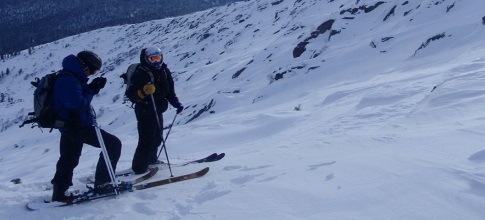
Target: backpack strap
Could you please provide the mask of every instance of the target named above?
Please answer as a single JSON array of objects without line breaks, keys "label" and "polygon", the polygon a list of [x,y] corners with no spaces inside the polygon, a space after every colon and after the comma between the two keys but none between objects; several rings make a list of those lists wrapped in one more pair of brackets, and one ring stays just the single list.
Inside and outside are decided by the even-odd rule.
[{"label": "backpack strap", "polygon": [[[27,120],[25,120],[20,126],[19,124],[19,128],[22,128],[25,124],[29,124],[34,123],[37,121],[36,118],[32,118]],[[30,116],[30,113],[29,114]]]},{"label": "backpack strap", "polygon": [[137,67],[138,68],[139,68],[148,74],[150,78],[150,82],[152,83],[156,82],[154,80],[154,76],[151,70],[148,68],[144,66],[139,64]]}]

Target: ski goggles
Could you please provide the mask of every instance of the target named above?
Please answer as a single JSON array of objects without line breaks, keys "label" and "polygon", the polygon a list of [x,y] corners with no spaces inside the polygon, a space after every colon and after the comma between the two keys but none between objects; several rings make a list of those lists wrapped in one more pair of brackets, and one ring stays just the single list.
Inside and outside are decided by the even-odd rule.
[{"label": "ski goggles", "polygon": [[161,62],[163,58],[161,54],[155,54],[157,55],[152,55],[147,58],[149,62],[154,63],[159,63]]}]

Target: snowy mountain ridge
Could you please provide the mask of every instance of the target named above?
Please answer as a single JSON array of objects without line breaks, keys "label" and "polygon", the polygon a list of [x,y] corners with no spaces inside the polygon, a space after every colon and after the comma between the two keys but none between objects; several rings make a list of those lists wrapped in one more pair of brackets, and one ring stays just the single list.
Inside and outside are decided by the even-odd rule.
[{"label": "snowy mountain ridge", "polygon": [[[0,92],[2,96],[0,121],[1,155],[0,201],[4,201],[1,218],[76,219],[246,219],[249,215],[262,219],[481,219],[485,214],[483,210],[485,184],[483,142],[485,90],[482,85],[485,69],[484,26],[479,11],[485,4],[477,0],[373,1],[318,0],[251,0],[179,17],[96,30],[35,47],[30,55],[26,51],[1,63]],[[165,61],[174,74],[177,93],[186,108],[176,121],[167,143],[172,162],[188,160],[213,152],[226,152],[226,159],[209,165],[212,169],[206,177],[146,192],[136,192],[113,199],[34,213],[25,211],[25,202],[48,196],[58,154],[58,133],[41,133],[37,129],[17,128],[32,108],[32,88],[29,82],[59,68],[64,56],[86,49],[98,52],[105,64],[99,75],[107,77],[109,83],[93,101],[102,128],[118,136],[124,144],[118,168],[129,168],[137,141],[136,122],[133,111],[123,100],[124,85],[119,77],[131,63],[138,62],[140,50],[149,44],[162,47]],[[85,178],[93,173],[99,150],[85,145],[80,164],[76,169],[74,189],[83,189]],[[174,109],[170,109],[164,114],[166,127],[174,116]],[[174,171],[180,175],[202,166],[197,165]],[[23,179],[21,184],[10,183],[13,178]],[[160,171],[158,178],[167,177],[167,172]]]}]

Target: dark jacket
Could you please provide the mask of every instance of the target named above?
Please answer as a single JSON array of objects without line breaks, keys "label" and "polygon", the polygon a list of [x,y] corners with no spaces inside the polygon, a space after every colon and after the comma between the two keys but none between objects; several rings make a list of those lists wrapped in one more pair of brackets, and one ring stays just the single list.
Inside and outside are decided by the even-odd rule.
[{"label": "dark jacket", "polygon": [[[88,88],[87,85],[88,79],[83,70],[82,66],[77,57],[73,55],[66,56],[62,63],[63,68],[58,79],[57,80],[54,87],[54,107],[58,112],[58,119],[64,120],[69,124],[67,129],[72,128],[90,126],[94,125],[93,115],[90,104],[93,98],[94,94],[93,90]],[[58,130],[62,131],[66,130],[66,128]]]},{"label": "dark jacket", "polygon": [[157,107],[157,111],[164,112],[168,109],[168,102],[173,103],[176,101],[178,102],[178,99],[175,93],[173,77],[170,71],[165,63],[163,63],[162,68],[158,70],[150,66],[146,61],[144,57],[145,51],[146,50],[142,50],[140,56],[140,63],[142,68],[138,67],[133,75],[131,79],[133,86],[130,88],[129,95],[136,98],[138,100],[137,104],[145,104],[152,108],[151,96],[146,96],[143,100],[136,94],[138,90],[142,90],[144,86],[152,81],[152,80],[149,74],[153,74],[154,82],[153,82],[156,88],[153,96]]}]

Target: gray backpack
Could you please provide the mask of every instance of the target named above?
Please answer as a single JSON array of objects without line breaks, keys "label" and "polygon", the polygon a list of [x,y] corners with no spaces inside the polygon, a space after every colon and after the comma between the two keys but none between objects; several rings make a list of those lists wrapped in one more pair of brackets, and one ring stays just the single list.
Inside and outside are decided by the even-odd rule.
[{"label": "gray backpack", "polygon": [[147,68],[137,63],[130,65],[127,70],[126,73],[123,74],[119,77],[123,78],[125,84],[127,85],[126,88],[124,96],[125,96],[125,100],[129,100],[133,103],[135,103],[139,100],[136,96],[136,91],[132,91],[133,89],[132,77],[138,68],[140,68],[149,74],[152,82],[154,81],[154,77],[152,72]]},{"label": "gray backpack", "polygon": [[54,90],[54,86],[56,81],[61,75],[66,74],[71,76],[75,78],[73,75],[67,72],[57,72],[48,74],[41,78],[36,78],[31,84],[36,88],[34,91],[34,111],[29,113],[30,119],[24,121],[20,126],[21,128],[26,124],[35,124],[41,128],[50,128],[51,130],[55,128],[61,128],[65,126],[65,122],[57,119],[58,112],[54,108],[53,102]]}]

